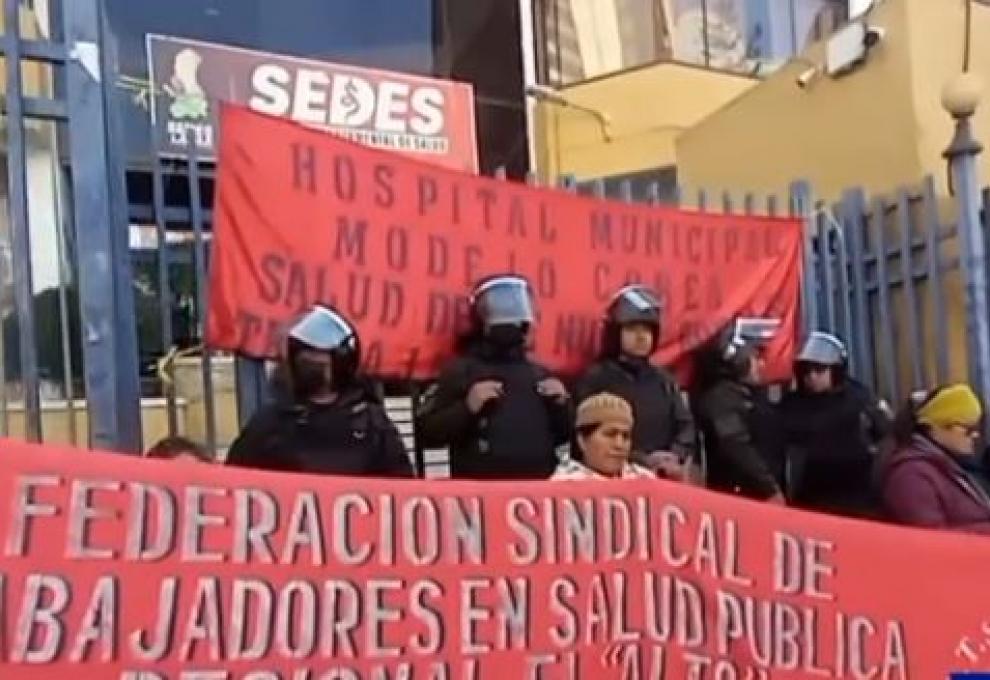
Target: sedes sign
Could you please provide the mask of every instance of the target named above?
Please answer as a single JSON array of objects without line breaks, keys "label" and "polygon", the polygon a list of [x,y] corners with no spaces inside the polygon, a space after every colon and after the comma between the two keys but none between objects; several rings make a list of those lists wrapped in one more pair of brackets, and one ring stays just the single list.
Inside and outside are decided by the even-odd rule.
[{"label": "sedes sign", "polygon": [[218,149],[219,103],[226,102],[244,105],[260,113],[287,118],[366,145],[394,151],[452,169],[473,173],[478,169],[477,148],[472,88],[469,84],[292,57],[184,39],[153,35],[148,37],[148,54],[154,100],[151,113],[158,150],[160,154],[185,156],[191,149],[203,158],[214,158]]}]

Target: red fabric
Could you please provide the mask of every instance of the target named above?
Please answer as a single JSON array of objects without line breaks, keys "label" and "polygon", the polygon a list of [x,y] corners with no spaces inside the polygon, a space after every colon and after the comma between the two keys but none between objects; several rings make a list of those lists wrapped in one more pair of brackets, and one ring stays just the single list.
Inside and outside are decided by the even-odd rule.
[{"label": "red fabric", "polygon": [[483,275],[513,271],[527,276],[535,287],[540,316],[535,345],[536,358],[556,371],[577,373],[594,353],[601,315],[614,292],[627,282],[640,281],[656,287],[667,302],[659,360],[675,365],[736,315],[780,318],[783,328],[767,353],[770,377],[787,377],[795,349],[803,239],[797,220],[717,215],[599,200],[463,174],[342,141],[295,124],[228,106],[223,113],[207,338],[211,346],[266,358],[278,353],[282,323],[316,300],[334,304],[358,325],[365,348],[366,370],[377,375],[428,377],[453,353],[456,331],[464,328],[469,288]]},{"label": "red fabric", "polygon": [[990,657],[979,657],[990,629],[990,540],[963,535],[903,529],[807,514],[659,481],[486,483],[361,480],[258,473],[190,462],[146,460],[0,441],[0,548],[3,552],[0,586],[0,675],[4,680],[254,678],[373,680],[379,678],[475,680],[536,677],[530,671],[538,658],[547,662],[539,678],[626,680],[630,678],[946,678],[951,669],[990,668]]}]

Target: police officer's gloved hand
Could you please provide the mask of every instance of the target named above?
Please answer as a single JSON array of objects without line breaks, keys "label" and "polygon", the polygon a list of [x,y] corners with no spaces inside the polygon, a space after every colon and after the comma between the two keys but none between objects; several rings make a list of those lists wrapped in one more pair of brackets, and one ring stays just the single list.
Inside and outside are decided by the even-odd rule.
[{"label": "police officer's gloved hand", "polygon": [[675,481],[685,481],[689,473],[687,462],[682,462],[680,456],[673,452],[667,451],[655,451],[644,456],[643,460],[647,467],[661,477]]},{"label": "police officer's gloved hand", "polygon": [[467,406],[471,413],[477,414],[490,402],[499,399],[503,393],[503,388],[502,383],[492,380],[476,382],[470,389],[467,395],[466,400]]},{"label": "police officer's gloved hand", "polygon": [[537,388],[539,394],[546,398],[552,399],[559,403],[564,403],[570,398],[567,389],[559,379],[555,378],[546,378],[538,383]]}]

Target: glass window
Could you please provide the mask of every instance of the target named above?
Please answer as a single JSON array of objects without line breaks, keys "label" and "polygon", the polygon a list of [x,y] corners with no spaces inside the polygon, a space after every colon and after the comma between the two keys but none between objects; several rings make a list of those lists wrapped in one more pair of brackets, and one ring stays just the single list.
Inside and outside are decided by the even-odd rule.
[{"label": "glass window", "polygon": [[121,76],[118,102],[124,113],[124,125],[127,144],[132,160],[146,162],[150,141],[147,83],[146,34],[153,33],[190,38],[272,52],[414,73],[429,74],[433,71],[433,0],[259,0],[172,0],[154,3],[131,0],[107,0],[109,22],[117,45]]},{"label": "glass window", "polygon": [[558,86],[590,78],[669,56],[671,48],[671,36],[666,9],[660,0],[602,0],[596,3],[583,0],[539,0],[536,4],[541,35],[545,36],[545,44],[540,46],[545,82]]},{"label": "glass window", "polygon": [[651,62],[667,59],[719,69],[753,73],[766,73],[806,47],[809,41],[821,39],[844,19],[845,0],[601,0],[595,3],[584,0],[539,0],[537,7],[540,42],[537,49],[540,59],[543,82],[557,87]]},{"label": "glass window", "polygon": [[[159,244],[152,211],[152,176],[147,170],[151,158],[150,91],[146,35],[159,34],[294,56],[428,75],[434,72],[434,0],[172,0],[154,3],[137,0],[105,0],[120,69],[116,101],[121,114],[129,163],[127,192],[132,213],[130,230],[134,279],[134,294],[142,375],[147,390],[157,394],[156,361],[167,351],[162,334],[158,254],[168,252],[168,294],[173,345],[182,349],[200,343],[204,311],[197,308],[191,224],[169,220],[166,244]],[[162,160],[165,205],[185,209],[191,203],[184,161]],[[208,168],[202,168],[200,191],[204,209],[212,204],[213,181]],[[212,225],[205,223],[207,240]]]}]

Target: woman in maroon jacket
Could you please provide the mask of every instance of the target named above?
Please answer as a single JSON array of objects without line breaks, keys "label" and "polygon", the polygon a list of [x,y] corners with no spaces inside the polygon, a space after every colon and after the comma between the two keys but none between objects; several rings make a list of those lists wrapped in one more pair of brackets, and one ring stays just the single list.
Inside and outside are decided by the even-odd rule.
[{"label": "woman in maroon jacket", "polygon": [[890,518],[897,522],[908,525],[973,533],[990,536],[990,496],[964,466],[964,462],[976,454],[976,441],[979,437],[982,409],[978,398],[967,385],[952,385],[934,391],[918,402],[910,405],[902,417],[898,433],[898,448],[885,462],[881,471],[881,486],[884,505]]}]

